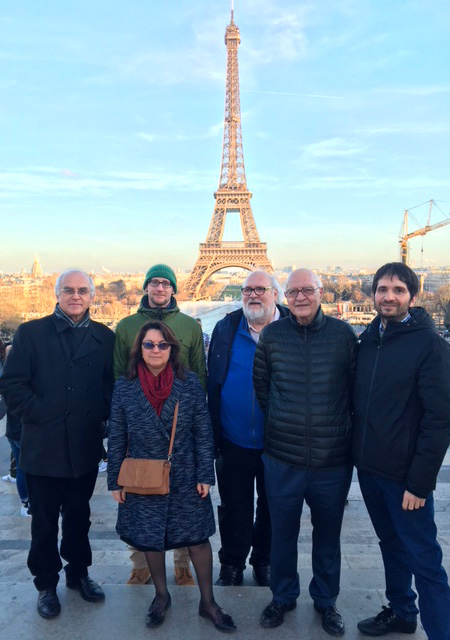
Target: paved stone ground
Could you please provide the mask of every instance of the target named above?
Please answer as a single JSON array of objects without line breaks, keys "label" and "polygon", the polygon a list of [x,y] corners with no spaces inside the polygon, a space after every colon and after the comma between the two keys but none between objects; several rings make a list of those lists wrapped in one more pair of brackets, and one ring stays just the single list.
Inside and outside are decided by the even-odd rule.
[{"label": "paved stone ground", "polygon": [[[20,518],[20,504],[14,484],[0,482],[0,638],[19,640],[96,640],[102,638],[122,640],[145,638],[199,640],[221,637],[212,625],[196,615],[199,597],[197,588],[181,588],[174,585],[172,553],[167,554],[168,580],[173,602],[164,626],[152,631],[145,627],[146,611],[153,597],[153,586],[133,587],[125,585],[130,569],[127,550],[115,533],[116,506],[106,488],[106,474],[100,474],[91,504],[92,512],[91,540],[94,558],[91,576],[103,585],[107,601],[97,605],[84,602],[76,592],[66,590],[63,578],[58,588],[62,609],[61,617],[48,621],[42,620],[35,611],[36,593],[26,565],[30,536],[30,518]],[[384,601],[384,577],[378,544],[361,498],[357,482],[353,482],[344,521],[342,539],[342,589],[337,606],[346,619],[346,640],[363,639],[356,629],[356,622],[360,619],[378,613]],[[299,571],[303,590],[296,610],[287,614],[283,625],[276,630],[264,630],[259,625],[259,615],[271,598],[269,589],[256,587],[250,569],[246,569],[243,587],[215,588],[218,603],[231,612],[239,627],[235,637],[244,640],[299,640],[322,640],[331,638],[320,627],[320,618],[313,609],[307,586],[310,580],[311,526],[309,512],[305,506],[299,543]],[[449,453],[440,474],[435,499],[439,539],[444,551],[444,565],[450,574],[450,457]],[[4,421],[0,423],[0,474],[4,475],[8,469],[9,448],[4,433]],[[218,574],[218,560],[219,538],[217,533],[211,540],[214,553],[214,580]],[[425,635],[420,628],[411,639],[424,640]],[[391,640],[401,640],[405,635],[390,634]],[[217,489],[213,493],[213,502],[217,504]]]}]

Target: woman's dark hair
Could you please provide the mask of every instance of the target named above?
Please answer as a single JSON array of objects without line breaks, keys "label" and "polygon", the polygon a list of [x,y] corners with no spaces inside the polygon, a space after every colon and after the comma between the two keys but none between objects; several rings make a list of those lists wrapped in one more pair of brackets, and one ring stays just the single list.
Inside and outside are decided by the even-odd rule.
[{"label": "woman's dark hair", "polygon": [[5,361],[6,353],[6,346],[2,339],[0,337],[0,362],[4,362]]},{"label": "woman's dark hair", "polygon": [[416,296],[419,291],[419,281],[414,271],[405,264],[398,262],[392,262],[384,265],[378,269],[374,276],[372,284],[372,293],[375,294],[380,279],[386,277],[391,279],[395,276],[399,278],[407,287],[412,298]]},{"label": "woman's dark hair", "polygon": [[175,376],[183,380],[185,376],[185,369],[180,361],[180,344],[172,330],[165,324],[159,321],[151,321],[142,326],[136,337],[131,350],[127,376],[128,379],[135,379],[138,375],[138,365],[142,360],[141,345],[148,330],[156,330],[161,333],[165,341],[171,345],[170,353],[168,362],[172,365]]}]

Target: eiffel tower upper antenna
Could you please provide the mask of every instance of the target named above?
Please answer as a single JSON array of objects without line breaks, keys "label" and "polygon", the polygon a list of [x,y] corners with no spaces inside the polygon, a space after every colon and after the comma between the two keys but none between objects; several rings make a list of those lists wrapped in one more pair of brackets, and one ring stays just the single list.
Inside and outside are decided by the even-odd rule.
[{"label": "eiffel tower upper antenna", "polygon": [[231,0],[231,23],[235,22],[234,21],[234,0]]}]

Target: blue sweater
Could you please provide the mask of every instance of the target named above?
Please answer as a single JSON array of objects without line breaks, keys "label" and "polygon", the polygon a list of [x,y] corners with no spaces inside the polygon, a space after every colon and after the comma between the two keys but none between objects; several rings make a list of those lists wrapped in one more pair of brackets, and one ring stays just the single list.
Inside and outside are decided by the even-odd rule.
[{"label": "blue sweater", "polygon": [[247,321],[243,315],[233,341],[229,366],[226,378],[221,390],[220,418],[222,429],[222,436],[243,448],[250,448],[263,449],[263,439],[264,416],[256,399],[252,379],[253,361],[256,345],[249,332]]}]

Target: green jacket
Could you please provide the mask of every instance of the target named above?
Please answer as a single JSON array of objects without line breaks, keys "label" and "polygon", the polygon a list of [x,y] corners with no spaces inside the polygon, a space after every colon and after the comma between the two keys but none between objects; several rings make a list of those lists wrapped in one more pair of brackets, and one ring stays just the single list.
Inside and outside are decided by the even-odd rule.
[{"label": "green jacket", "polygon": [[174,297],[169,308],[149,308],[146,294],[142,299],[137,313],[122,319],[116,327],[114,349],[114,376],[116,380],[127,372],[129,357],[133,343],[141,327],[148,322],[154,320],[160,320],[170,327],[181,344],[180,357],[182,364],[197,375],[203,387],[206,388],[206,369],[202,330],[196,320],[180,311]]}]

